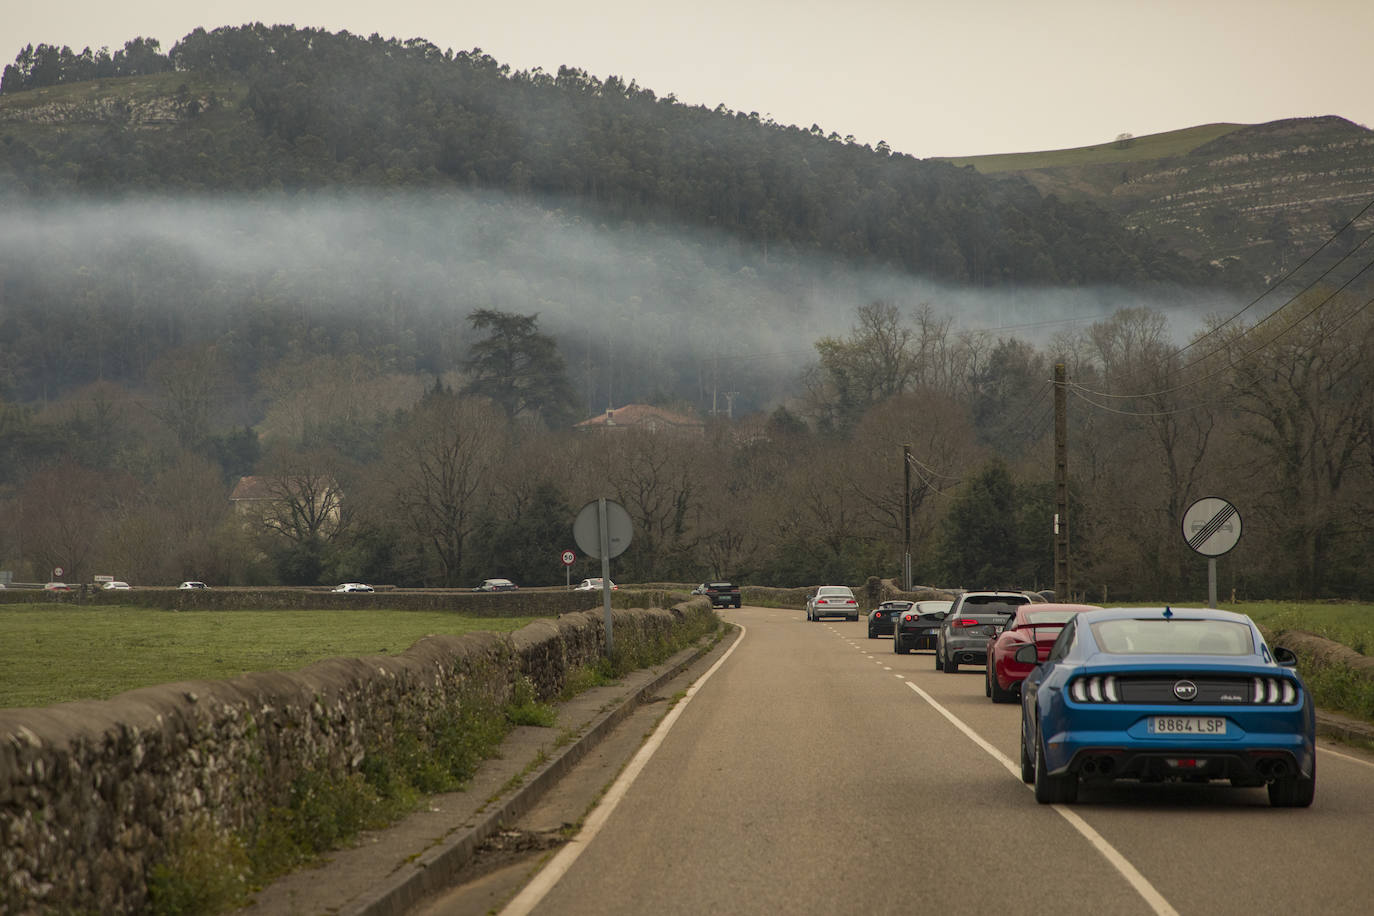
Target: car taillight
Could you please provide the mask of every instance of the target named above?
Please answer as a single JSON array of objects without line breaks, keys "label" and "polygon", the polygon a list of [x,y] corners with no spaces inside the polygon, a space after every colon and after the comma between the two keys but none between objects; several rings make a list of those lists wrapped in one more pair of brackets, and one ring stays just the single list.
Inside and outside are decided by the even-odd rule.
[{"label": "car taillight", "polygon": [[1270,678],[1255,677],[1252,698],[1252,702],[1259,704],[1274,704],[1288,705],[1296,701],[1297,693],[1293,683],[1285,678]]},{"label": "car taillight", "polygon": [[1070,686],[1070,695],[1075,701],[1085,703],[1119,702],[1116,686],[1116,678],[1112,676],[1091,676],[1076,678]]},{"label": "car taillight", "polygon": [[966,628],[980,625],[981,621],[974,619],[960,619],[952,623],[952,627]]}]

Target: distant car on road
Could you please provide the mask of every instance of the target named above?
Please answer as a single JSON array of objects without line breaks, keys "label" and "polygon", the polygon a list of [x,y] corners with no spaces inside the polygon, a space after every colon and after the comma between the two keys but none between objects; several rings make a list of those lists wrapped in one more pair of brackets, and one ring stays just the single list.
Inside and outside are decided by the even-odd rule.
[{"label": "distant car on road", "polygon": [[732,607],[737,608],[741,607],[742,599],[739,587],[729,582],[721,581],[705,583],[704,595],[708,597],[713,607]]},{"label": "distant car on road", "polygon": [[908,654],[911,650],[932,649],[937,648],[937,634],[940,626],[953,603],[951,600],[932,600],[916,601],[912,608],[900,615],[894,624],[894,634],[893,651],[897,654]]},{"label": "distant car on road", "polygon": [[113,580],[102,583],[102,590],[127,590],[132,587],[126,582],[118,580]]},{"label": "distant car on road", "polygon": [[510,591],[517,590],[518,586],[511,580],[504,578],[490,578],[485,580],[482,584],[474,588],[473,591],[480,592],[491,592]]},{"label": "distant car on road", "polygon": [[68,591],[72,590],[70,585],[69,585],[64,582],[53,581],[44,584],[44,590],[55,591]]},{"label": "distant car on road", "polygon": [[892,600],[883,602],[868,613],[868,628],[867,635],[870,640],[880,636],[893,634],[895,621],[900,614],[910,610],[915,602],[903,600]]},{"label": "distant car on road", "polygon": [[859,617],[859,604],[848,586],[820,586],[817,591],[808,597],[806,604],[806,618],[810,621],[817,621],[826,616],[843,616],[850,620],[857,621]]},{"label": "distant car on road", "polygon": [[[1271,649],[1249,616],[1214,609],[1141,607],[1082,611],[1065,624],[1047,660],[1032,669],[1022,685],[1020,754],[1022,781],[1034,784],[1036,800],[1043,804],[1075,802],[1080,784],[1119,781],[1204,783],[1227,779],[1233,787],[1266,787],[1272,807],[1308,807],[1314,799],[1316,778],[1314,702],[1296,670],[1297,656],[1286,648]],[[1039,657],[1033,644],[1017,649],[1017,661],[1032,663]]]},{"label": "distant car on road", "polygon": [[210,587],[206,583],[199,581],[191,580],[180,583],[178,587],[180,589],[206,589]]},{"label": "distant car on road", "polygon": [[369,593],[374,592],[374,588],[369,585],[361,583],[343,583],[331,590],[337,593]]},{"label": "distant car on road", "polygon": [[1101,608],[1092,605],[1045,603],[1033,603],[1020,606],[1006,627],[988,640],[985,694],[995,702],[1015,702],[1022,681],[1035,665],[1017,661],[1014,655],[1021,646],[1034,644],[1037,648],[1039,661],[1045,660],[1065,624],[1079,612]]},{"label": "distant car on road", "polygon": [[[573,589],[577,591],[595,591],[602,590],[603,586],[603,579],[599,577],[583,579],[580,584]],[[613,582],[609,582],[609,587],[612,591],[618,589],[618,585]]]}]

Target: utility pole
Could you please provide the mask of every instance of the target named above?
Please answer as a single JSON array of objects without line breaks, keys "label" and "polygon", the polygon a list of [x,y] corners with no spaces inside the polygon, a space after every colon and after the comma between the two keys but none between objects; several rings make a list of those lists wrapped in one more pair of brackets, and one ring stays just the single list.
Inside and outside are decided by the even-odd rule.
[{"label": "utility pole", "polygon": [[1072,601],[1071,591],[1069,552],[1067,446],[1067,390],[1065,365],[1058,362],[1055,366],[1055,424],[1054,431],[1055,494],[1054,537],[1055,542],[1054,585],[1056,599],[1062,602]]},{"label": "utility pole", "polygon": [[904,526],[903,579],[903,591],[910,591],[912,586],[911,535],[911,445],[904,445],[903,450],[904,483],[903,504]]}]

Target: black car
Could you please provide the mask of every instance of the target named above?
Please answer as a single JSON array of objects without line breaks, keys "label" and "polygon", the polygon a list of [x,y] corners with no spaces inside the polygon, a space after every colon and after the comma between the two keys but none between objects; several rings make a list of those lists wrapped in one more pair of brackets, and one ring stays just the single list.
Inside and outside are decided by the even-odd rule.
[{"label": "black car", "polygon": [[935,668],[946,673],[957,673],[960,664],[986,664],[989,639],[996,636],[1015,614],[1017,606],[1039,600],[1023,592],[989,590],[963,593],[956,598],[949,612],[940,624],[937,636]]},{"label": "black car", "polygon": [[914,602],[902,600],[885,601],[869,612],[867,636],[871,639],[884,635],[892,635],[894,631],[894,622],[898,615],[907,611],[913,606]]},{"label": "black car", "polygon": [[704,583],[704,593],[709,599],[713,607],[729,607],[740,608],[742,599],[740,587],[731,583],[723,581]]},{"label": "black car", "polygon": [[953,602],[948,600],[926,600],[916,602],[895,620],[893,650],[897,654],[906,654],[913,650],[936,648],[937,633],[940,625]]}]

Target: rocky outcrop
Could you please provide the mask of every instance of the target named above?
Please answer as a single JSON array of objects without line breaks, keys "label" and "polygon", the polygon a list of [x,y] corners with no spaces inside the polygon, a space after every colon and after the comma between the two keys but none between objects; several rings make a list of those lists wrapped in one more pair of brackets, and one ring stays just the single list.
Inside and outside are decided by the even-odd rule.
[{"label": "rocky outcrop", "polygon": [[1102,147],[1100,154],[1073,165],[1005,171],[1026,178],[1042,192],[1076,200],[1090,199],[1120,213],[1129,227],[1146,232],[1188,257],[1209,262],[1242,280],[1268,283],[1299,264],[1369,202],[1374,184],[1374,132],[1340,117],[1288,119],[1236,128],[1179,154],[1157,159],[1130,157],[1123,147]]}]

